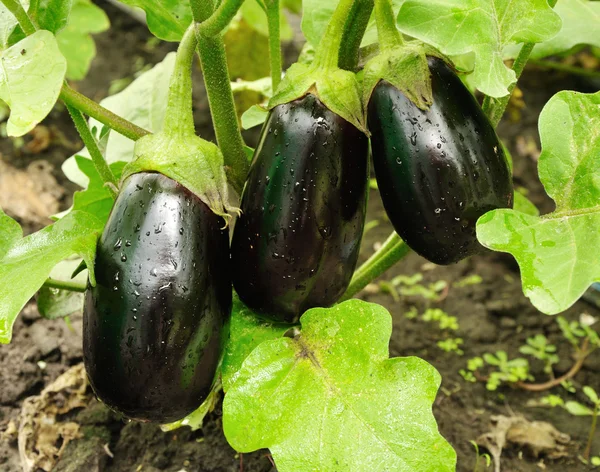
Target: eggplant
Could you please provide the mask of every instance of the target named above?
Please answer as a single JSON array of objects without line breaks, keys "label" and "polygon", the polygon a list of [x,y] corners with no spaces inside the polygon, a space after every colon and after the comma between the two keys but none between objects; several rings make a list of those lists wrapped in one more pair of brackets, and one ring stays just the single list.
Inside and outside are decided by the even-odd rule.
[{"label": "eggplant", "polygon": [[242,214],[235,225],[232,243],[233,284],[242,301],[257,312],[277,321],[294,322],[309,308],[330,306],[340,298],[348,286],[357,262],[364,225],[368,190],[368,138],[350,123],[325,107],[315,95],[309,94],[302,98],[273,108],[264,126],[253,160],[241,203]]},{"label": "eggplant", "polygon": [[208,395],[218,364],[222,329],[231,309],[231,283],[229,269],[229,238],[223,219],[215,215],[200,199],[178,183],[158,173],[137,173],[124,182],[98,245],[95,263],[96,285],[88,288],[86,295],[83,332],[84,360],[91,386],[99,399],[111,408],[131,419],[166,423],[181,419],[196,409]]},{"label": "eggplant", "polygon": [[430,261],[442,265],[454,263],[479,251],[482,247],[478,244],[475,233],[477,219],[486,212],[499,208],[511,208],[513,203],[513,190],[511,172],[498,136],[476,100],[449,66],[439,58],[429,57],[428,61],[433,95],[433,104],[426,112],[420,109],[395,87],[386,81],[380,81],[374,90],[368,105],[368,127],[371,134],[371,147],[377,181],[384,207],[396,231],[413,250]]}]

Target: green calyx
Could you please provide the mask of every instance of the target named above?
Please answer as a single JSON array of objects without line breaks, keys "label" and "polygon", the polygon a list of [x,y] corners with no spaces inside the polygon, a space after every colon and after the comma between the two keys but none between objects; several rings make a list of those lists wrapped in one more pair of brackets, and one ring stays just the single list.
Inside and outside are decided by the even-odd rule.
[{"label": "green calyx", "polygon": [[323,36],[311,64],[297,63],[288,69],[284,78],[269,102],[269,109],[298,99],[309,93],[313,94],[329,109],[355,126],[368,135],[361,99],[360,87],[355,74],[349,71],[340,69],[338,66],[341,43],[347,25],[353,23],[349,20],[355,8],[355,0],[340,0]]},{"label": "green calyx", "polygon": [[275,94],[269,101],[268,108],[272,109],[278,105],[285,104],[311,93],[318,97],[321,102],[332,111],[354,125],[360,130],[367,134],[367,130],[361,100],[360,86],[355,74],[349,71],[336,68],[324,68],[313,63],[309,65],[298,63],[290,67]]},{"label": "green calyx", "polygon": [[191,68],[196,46],[195,24],[191,24],[178,48],[175,68],[170,82],[168,102],[163,129],[155,134],[145,136],[136,141],[134,149],[134,159],[123,170],[121,182],[133,174],[143,172],[158,172],[176,181],[193,193],[216,214],[224,218],[227,226],[233,214],[239,214],[239,209],[229,203],[229,190],[225,171],[223,155],[217,146],[196,136],[194,126],[192,108],[192,91]]},{"label": "green calyx", "polygon": [[402,92],[418,107],[423,110],[427,110],[433,102],[430,73],[427,60],[427,55],[432,55],[422,43],[410,42],[391,48],[383,50],[379,55],[368,61],[364,68],[363,91],[363,102],[366,108],[374,89],[381,80],[385,80]]},{"label": "green calyx", "polygon": [[148,171],[158,172],[178,182],[192,192],[216,214],[224,218],[227,225],[234,214],[239,214],[240,210],[229,202],[228,186],[224,168],[224,161],[222,153],[217,146],[194,135],[182,135],[174,136],[161,132],[141,138],[136,142],[134,150],[135,155],[134,160],[125,167],[122,177],[122,181],[133,174]]}]

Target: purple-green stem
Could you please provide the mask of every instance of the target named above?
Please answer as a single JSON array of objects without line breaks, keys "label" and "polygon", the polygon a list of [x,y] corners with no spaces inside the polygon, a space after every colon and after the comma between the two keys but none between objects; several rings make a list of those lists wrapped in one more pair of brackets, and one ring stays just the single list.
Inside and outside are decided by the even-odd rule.
[{"label": "purple-green stem", "polygon": [[349,70],[355,70],[359,61],[359,51],[362,40],[373,10],[374,4],[374,0],[356,0],[353,6],[348,19],[346,23],[339,52],[338,66],[342,69]]},{"label": "purple-green stem", "polygon": [[340,0],[328,24],[325,32],[316,51],[314,63],[317,67],[324,69],[338,69],[339,56],[346,23],[350,21],[353,8],[357,0]]},{"label": "purple-green stem", "polygon": [[375,279],[386,271],[407,255],[411,250],[402,239],[398,236],[396,232],[392,232],[388,238],[383,244],[380,249],[373,254],[367,261],[356,270],[348,288],[342,297],[340,302],[350,299]]},{"label": "purple-green stem", "polygon": [[[202,36],[201,32],[197,30],[198,40],[197,50],[199,54],[217,141],[224,156],[225,167],[229,181],[239,195],[242,191],[249,167],[239,126],[230,81],[223,39],[219,36]],[[214,11],[214,0],[194,0],[190,2],[195,23],[201,23],[210,18]]]},{"label": "purple-green stem", "polygon": [[163,129],[164,133],[171,136],[181,136],[194,135],[195,131],[193,115],[192,109],[193,105],[192,88],[192,65],[195,54],[197,43],[196,31],[194,22],[186,31],[178,47],[173,74],[170,80],[167,106],[165,116],[165,123]]},{"label": "purple-green stem", "polygon": [[278,87],[281,81],[282,71],[282,57],[281,48],[280,25],[280,4],[279,0],[265,0],[267,20],[268,20],[270,66],[273,94]]}]

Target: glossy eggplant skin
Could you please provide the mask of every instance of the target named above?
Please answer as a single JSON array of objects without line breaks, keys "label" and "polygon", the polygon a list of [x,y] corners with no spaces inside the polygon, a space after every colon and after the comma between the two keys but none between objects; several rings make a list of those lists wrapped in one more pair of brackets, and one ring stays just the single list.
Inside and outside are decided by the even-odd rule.
[{"label": "glossy eggplant skin", "polygon": [[217,216],[197,197],[176,182],[158,173],[139,173],[131,176],[124,183],[98,245],[95,264],[96,286],[88,289],[86,296],[83,331],[84,361],[91,385],[98,398],[113,409],[132,419],[165,423],[181,419],[199,406],[209,393],[219,359],[221,330],[231,310],[231,284],[229,270],[229,242],[222,218]]},{"label": "glossy eggplant skin", "polygon": [[401,92],[389,83],[382,80],[374,90],[368,106],[368,127],[371,133],[372,154],[379,189],[385,209],[396,231],[412,249],[430,261],[442,265],[456,262],[481,250],[475,235],[476,220],[491,209],[512,207],[513,197],[512,177],[500,142],[492,126],[475,99],[452,70],[439,58],[429,58],[434,103],[428,111],[422,111]]},{"label": "glossy eggplant skin", "polygon": [[309,308],[330,306],[338,300],[347,288],[356,265],[365,221],[368,183],[368,138],[354,126],[328,109],[311,93],[300,99],[275,107],[270,113],[257,147],[241,203],[242,214],[235,226],[232,245],[233,284],[242,301],[257,312],[279,321],[294,322]]}]

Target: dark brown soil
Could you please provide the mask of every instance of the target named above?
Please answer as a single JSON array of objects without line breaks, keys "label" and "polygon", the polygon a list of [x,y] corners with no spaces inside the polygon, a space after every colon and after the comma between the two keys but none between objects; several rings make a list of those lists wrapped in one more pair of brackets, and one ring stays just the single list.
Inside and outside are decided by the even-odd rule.
[{"label": "dark brown soil", "polygon": [[[561,360],[554,370],[560,375],[568,370],[572,362],[568,343],[560,334],[554,319],[537,311],[522,294],[517,266],[509,255],[487,253],[448,267],[433,266],[413,253],[381,278],[387,281],[399,274],[423,273],[424,285],[443,280],[451,287],[443,301],[429,302],[421,297],[402,297],[397,301],[387,294],[374,290],[362,293],[363,298],[386,306],[393,315],[394,331],[390,344],[390,356],[418,356],[432,363],[441,373],[444,383],[433,408],[441,431],[458,453],[458,472],[474,471],[475,451],[470,441],[489,430],[490,416],[519,414],[531,419],[548,421],[573,439],[567,447],[568,457],[554,461],[543,457],[535,458],[518,449],[508,448],[502,455],[502,470],[514,472],[550,471],[555,472],[572,472],[588,470],[576,457],[583,452],[590,418],[572,416],[562,409],[528,408],[525,403],[544,395],[505,387],[490,393],[482,383],[466,383],[459,374],[469,357],[503,349],[512,357],[519,357],[518,349],[530,335],[544,334],[557,345]],[[74,419],[81,427],[84,437],[69,444],[55,471],[151,471],[243,471],[247,472],[274,471],[266,450],[240,456],[229,447],[222,433],[220,406],[209,417],[202,431],[193,432],[186,428],[165,434],[155,425],[124,422],[94,400],[89,407],[76,413]],[[62,320],[42,320],[32,302],[24,310],[16,324],[13,343],[0,347],[0,432],[17,419],[24,399],[35,394],[71,366],[82,361],[81,340],[81,316],[71,317],[71,328]],[[168,44],[149,47],[145,28],[102,2],[114,22],[111,31],[96,37],[99,53],[87,79],[78,85],[81,91],[96,99],[104,97],[112,80],[130,76],[139,69],[139,62],[154,64],[175,47]],[[531,198],[544,212],[552,211],[552,203],[545,195],[537,177],[535,155],[522,145],[529,139],[537,140],[537,117],[542,106],[556,91],[566,88],[590,91],[591,85],[574,81],[568,77],[530,71],[524,78],[522,85],[526,105],[518,122],[501,124],[499,132],[513,153],[517,184],[529,189]],[[464,356],[444,352],[435,345],[446,335],[425,322],[403,316],[414,305],[420,313],[429,307],[438,307],[457,317],[460,325],[457,336],[464,338]],[[24,168],[34,159],[46,159],[52,166],[54,175],[69,196],[75,188],[61,173],[60,165],[71,153],[64,144],[54,144],[36,156],[15,148],[11,140],[5,139],[0,142],[1,158],[15,167]],[[373,252],[375,244],[384,240],[391,231],[377,193],[372,191],[368,220],[379,220],[380,224],[367,233],[363,248],[363,260]],[[588,358],[584,368],[574,379],[575,387],[590,385],[600,391],[600,351]],[[0,442],[0,471],[11,472],[21,471],[15,436]],[[195,103],[198,128],[204,137],[211,138],[210,117],[205,96],[199,83]],[[62,131],[68,141],[78,141],[65,110],[58,107],[43,124]],[[580,301],[565,314],[574,320],[582,311],[600,317],[600,311]],[[453,283],[475,274],[481,276],[482,283],[458,288]],[[536,379],[545,380],[540,364],[533,363]],[[600,453],[600,437],[596,437],[592,451]],[[567,393],[559,387],[551,392],[566,397]],[[64,209],[70,205],[70,196],[60,203]],[[46,363],[44,370],[37,365],[40,360]],[[585,401],[579,393],[575,398]]]}]

